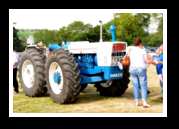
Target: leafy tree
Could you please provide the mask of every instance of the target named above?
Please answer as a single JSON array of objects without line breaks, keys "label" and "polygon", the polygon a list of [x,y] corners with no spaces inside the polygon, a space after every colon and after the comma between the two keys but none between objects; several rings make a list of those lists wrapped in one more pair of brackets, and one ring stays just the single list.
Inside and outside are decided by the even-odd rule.
[{"label": "leafy tree", "polygon": [[[100,26],[99,25],[95,26],[95,27],[90,29],[89,33],[87,33],[87,40],[91,42],[99,42],[100,38]],[[111,37],[110,34],[105,26],[104,25],[102,32],[103,30],[102,35],[103,42],[104,41],[110,41]]]},{"label": "leafy tree", "polygon": [[49,43],[55,42],[59,42],[59,38],[57,36],[57,31],[52,30],[48,30],[46,29],[44,30],[40,30],[36,31],[33,35],[36,43],[40,41],[44,42],[47,46]]},{"label": "leafy tree", "polygon": [[117,36],[118,40],[127,41],[129,45],[130,44],[133,42],[133,38],[137,36],[143,37],[147,35],[147,32],[145,31],[148,26],[150,22],[150,16],[149,14],[145,14],[141,13],[137,14],[125,13],[121,13],[123,14],[118,14],[114,15],[118,18],[115,18],[115,23],[117,27]]},{"label": "leafy tree", "polygon": [[19,30],[17,34],[19,38],[22,42],[26,42],[28,37],[31,35],[33,35],[34,31],[35,30]]},{"label": "leafy tree", "polygon": [[[100,26],[98,25],[94,27],[92,25],[88,24],[84,24],[84,23],[80,21],[76,21],[70,24],[66,27],[63,27],[59,30],[58,35],[60,37],[60,41],[66,40],[69,41],[83,41],[98,42],[100,38]],[[109,41],[110,39],[110,35],[107,30],[106,27],[103,27],[103,40],[105,41]]]},{"label": "leafy tree", "polygon": [[14,26],[13,29],[13,50],[18,51],[16,52],[20,52],[24,51],[25,47],[25,43],[20,40],[17,34],[18,32],[18,31]]},{"label": "leafy tree", "polygon": [[153,46],[159,46],[163,41],[163,16],[162,15],[158,13],[153,13],[155,14],[151,14],[151,16],[154,20],[157,24],[158,22],[158,25],[157,32],[149,34],[149,36],[145,39],[147,39],[148,45]]}]

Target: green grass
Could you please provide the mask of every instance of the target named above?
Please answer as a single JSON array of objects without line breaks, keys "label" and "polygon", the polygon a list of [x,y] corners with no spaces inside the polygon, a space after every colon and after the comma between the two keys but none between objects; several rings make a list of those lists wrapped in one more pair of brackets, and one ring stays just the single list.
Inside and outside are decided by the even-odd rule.
[{"label": "green grass", "polygon": [[80,94],[77,101],[73,104],[63,105],[65,104],[58,104],[54,102],[53,101],[50,97],[33,97],[35,98],[25,96],[23,92],[22,91],[18,94],[14,95],[13,100],[13,112],[18,113],[52,113],[56,112],[61,113],[110,113],[138,113],[140,112],[145,113],[143,112],[150,113],[158,113],[162,112],[162,106],[163,108],[162,100],[160,94],[160,88],[159,83],[154,66],[150,65],[148,69],[148,80],[149,88],[151,92],[149,96],[149,102],[152,106],[153,107],[149,108],[136,107],[133,100],[133,91],[132,86],[130,81],[129,87],[125,94],[123,96],[119,97],[104,97],[100,96],[98,92],[96,92],[96,88],[93,86],[89,86],[81,93]]}]

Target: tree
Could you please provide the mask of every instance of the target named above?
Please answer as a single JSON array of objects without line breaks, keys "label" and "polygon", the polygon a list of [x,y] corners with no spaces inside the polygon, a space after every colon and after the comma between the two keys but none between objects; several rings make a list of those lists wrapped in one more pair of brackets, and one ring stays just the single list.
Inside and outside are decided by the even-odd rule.
[{"label": "tree", "polygon": [[92,27],[92,25],[88,24],[84,24],[83,22],[79,21],[74,21],[74,22],[70,24],[67,28],[67,31],[69,36],[68,36],[70,40],[75,41],[85,40],[87,39],[86,34],[90,32],[89,31]]},{"label": "tree", "polygon": [[159,46],[161,44],[162,40],[162,38],[163,36],[159,34],[161,33],[157,32],[155,33],[153,33],[146,37],[145,41],[147,41],[147,45],[150,46]]},{"label": "tree", "polygon": [[159,31],[157,32],[163,32],[163,16],[159,18],[159,25],[157,30]]},{"label": "tree", "polygon": [[17,34],[18,32],[18,31],[14,26],[13,29],[13,50],[18,51],[16,52],[20,52],[24,51],[25,47],[25,43],[20,40]]},{"label": "tree", "polygon": [[136,19],[138,27],[139,26],[141,26],[145,31],[147,29],[150,23],[151,14],[147,13],[139,13],[134,15]]},{"label": "tree", "polygon": [[70,40],[69,39],[68,35],[69,37],[69,35],[67,31],[67,27],[63,27],[60,29],[59,30],[57,33],[58,38],[59,36],[59,42],[66,41]]},{"label": "tree", "polygon": [[70,41],[79,41],[86,40],[87,38],[87,33],[89,33],[89,32],[92,27],[92,25],[88,24],[84,24],[83,22],[79,21],[75,21],[73,22],[66,27],[62,27],[58,32],[58,36],[60,37],[60,41],[65,41],[63,40]]},{"label": "tree", "polygon": [[59,39],[57,35],[58,35],[57,31],[53,30],[43,29],[45,30],[39,30],[35,32],[34,33],[33,35],[36,43],[40,41],[42,41],[46,46],[50,43],[57,42],[59,42]]},{"label": "tree", "polygon": [[150,22],[150,15],[148,14],[142,13],[136,14],[126,13],[118,14],[119,13],[115,14],[115,23],[117,27],[117,39],[120,40],[128,42],[129,46],[133,41],[134,37],[138,36],[143,37],[147,35],[146,29],[148,26]]},{"label": "tree", "polygon": [[35,30],[18,30],[18,33],[17,34],[19,38],[22,42],[26,42],[28,37],[31,35],[33,35],[34,31]]},{"label": "tree", "polygon": [[153,33],[150,33],[148,37],[146,37],[145,41],[147,42],[149,46],[159,46],[163,41],[163,18],[162,14],[157,13],[153,13],[152,15],[151,13],[151,19],[153,19],[156,25],[158,22],[158,25],[157,32]]},{"label": "tree", "polygon": [[88,34],[87,32],[87,41],[92,42],[99,42],[100,36],[100,29],[99,31],[100,27],[98,26],[95,27],[90,29],[89,32]]},{"label": "tree", "polygon": [[[74,22],[70,24],[66,27],[63,27],[59,30],[58,34],[60,38],[60,40],[75,41],[83,41],[98,42],[100,38],[100,26],[98,25],[94,27],[92,25],[88,24],[84,24],[83,22],[79,21],[74,21]],[[108,41],[110,40],[110,35],[107,31],[106,27],[103,27],[103,40]]]},{"label": "tree", "polygon": [[[100,26],[99,25],[95,26],[95,27],[90,29],[90,30],[87,34],[87,40],[90,42],[99,42],[100,38]],[[110,41],[111,37],[110,38],[110,34],[104,24],[103,30],[101,31],[103,31],[102,34],[103,41]]]}]

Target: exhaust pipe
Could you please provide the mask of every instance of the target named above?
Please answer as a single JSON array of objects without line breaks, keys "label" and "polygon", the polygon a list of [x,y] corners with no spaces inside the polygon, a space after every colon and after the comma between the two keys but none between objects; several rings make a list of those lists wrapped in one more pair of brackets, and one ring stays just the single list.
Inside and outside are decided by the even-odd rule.
[{"label": "exhaust pipe", "polygon": [[103,42],[102,35],[102,21],[101,20],[99,21],[100,25],[100,41],[98,42]]}]

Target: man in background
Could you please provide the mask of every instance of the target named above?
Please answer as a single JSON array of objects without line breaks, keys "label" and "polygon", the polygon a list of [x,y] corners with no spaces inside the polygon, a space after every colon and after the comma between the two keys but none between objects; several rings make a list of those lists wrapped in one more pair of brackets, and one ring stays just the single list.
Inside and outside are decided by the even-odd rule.
[{"label": "man in background", "polygon": [[17,78],[17,70],[19,58],[19,54],[18,56],[17,52],[13,51],[13,85],[15,93],[19,93],[19,88]]}]

